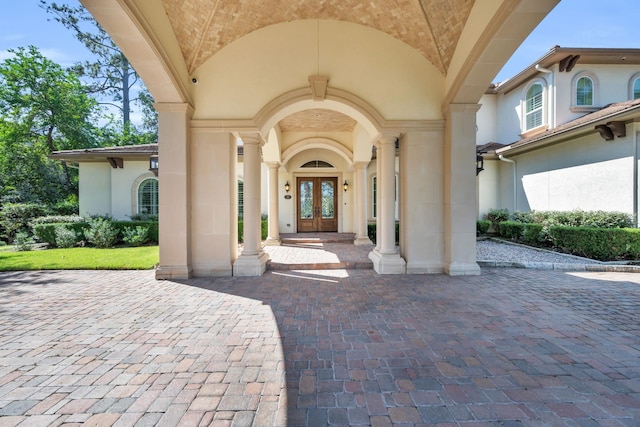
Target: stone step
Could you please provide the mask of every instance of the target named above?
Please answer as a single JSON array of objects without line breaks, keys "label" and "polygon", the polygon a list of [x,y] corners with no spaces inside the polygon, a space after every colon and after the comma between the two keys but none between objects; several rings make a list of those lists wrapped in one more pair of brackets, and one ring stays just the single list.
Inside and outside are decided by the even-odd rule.
[{"label": "stone step", "polygon": [[266,266],[268,270],[323,270],[348,269],[373,269],[373,263],[369,260],[368,255],[372,247],[355,246],[353,242],[355,238],[355,233],[300,233],[296,234],[285,234],[280,236],[281,246],[265,246],[264,250],[271,256]]},{"label": "stone step", "polygon": [[269,261],[266,266],[267,270],[274,271],[299,270],[327,270],[350,269],[373,269],[373,263],[369,260],[360,260],[356,261],[346,261],[335,263],[273,263]]}]

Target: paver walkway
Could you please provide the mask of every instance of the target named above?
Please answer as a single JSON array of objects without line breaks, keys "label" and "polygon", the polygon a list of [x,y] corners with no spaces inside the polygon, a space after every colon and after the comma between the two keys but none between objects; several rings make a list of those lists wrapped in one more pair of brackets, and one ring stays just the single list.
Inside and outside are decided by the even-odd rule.
[{"label": "paver walkway", "polygon": [[543,271],[516,269],[484,269],[481,277],[450,277],[442,275],[380,276],[369,270],[299,271],[270,272],[259,278],[196,279],[183,282],[155,281],[152,272],[52,272],[0,273],[0,426],[66,425],[297,426],[353,425],[390,426],[462,425],[483,426],[639,426],[640,421],[640,278],[639,274]]}]

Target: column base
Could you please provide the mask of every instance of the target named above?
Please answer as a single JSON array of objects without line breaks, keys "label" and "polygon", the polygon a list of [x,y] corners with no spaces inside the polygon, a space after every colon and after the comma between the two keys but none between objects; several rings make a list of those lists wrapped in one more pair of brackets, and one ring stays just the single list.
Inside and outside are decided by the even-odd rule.
[{"label": "column base", "polygon": [[281,241],[280,238],[273,238],[269,237],[265,240],[264,245],[265,246],[279,246],[281,245]]},{"label": "column base", "polygon": [[474,263],[452,263],[448,265],[445,265],[445,273],[451,276],[472,275],[481,275],[481,269],[477,263],[473,262]]},{"label": "column base", "polygon": [[406,274],[442,274],[444,271],[443,265],[441,263],[433,262],[432,263],[426,262],[422,263],[418,262],[407,262],[406,269]]},{"label": "column base", "polygon": [[233,276],[261,276],[266,270],[266,264],[269,259],[268,253],[262,252],[255,255],[240,255],[233,265]]},{"label": "column base", "polygon": [[189,279],[191,276],[191,270],[190,266],[165,266],[161,265],[156,268],[155,272],[155,276],[156,280],[178,280]]},{"label": "column base", "polygon": [[354,245],[357,246],[373,245],[373,242],[367,237],[356,237],[356,238],[354,241]]},{"label": "column base", "polygon": [[369,259],[373,261],[374,271],[379,274],[405,274],[406,268],[406,262],[398,253],[392,254],[384,254],[375,249],[369,253]]}]

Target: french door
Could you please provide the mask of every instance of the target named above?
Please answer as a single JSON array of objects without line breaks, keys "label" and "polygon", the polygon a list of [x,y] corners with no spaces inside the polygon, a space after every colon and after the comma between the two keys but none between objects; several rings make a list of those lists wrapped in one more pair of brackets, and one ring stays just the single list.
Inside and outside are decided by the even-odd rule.
[{"label": "french door", "polygon": [[338,228],[337,177],[297,177],[297,232],[337,232]]}]

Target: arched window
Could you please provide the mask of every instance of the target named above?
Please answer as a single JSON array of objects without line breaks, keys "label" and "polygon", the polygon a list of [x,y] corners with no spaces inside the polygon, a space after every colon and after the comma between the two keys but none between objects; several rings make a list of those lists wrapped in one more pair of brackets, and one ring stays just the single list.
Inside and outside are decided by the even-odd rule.
[{"label": "arched window", "polygon": [[158,215],[158,180],[154,178],[149,178],[142,181],[138,187],[138,191],[137,198],[138,202],[137,207],[137,213],[141,215]]},{"label": "arched window", "polygon": [[639,99],[640,97],[640,77],[634,80],[632,88],[632,99]]},{"label": "arched window", "polygon": [[583,76],[578,79],[576,83],[576,106],[594,106],[594,87],[593,80],[589,77]]},{"label": "arched window", "polygon": [[525,130],[529,130],[543,125],[543,87],[541,83],[532,84],[527,91],[525,105]]}]

